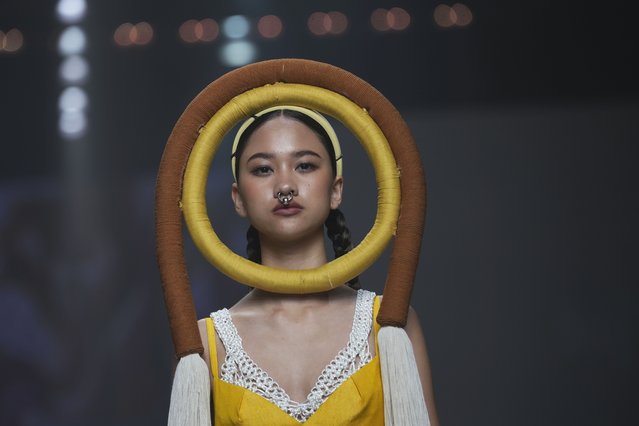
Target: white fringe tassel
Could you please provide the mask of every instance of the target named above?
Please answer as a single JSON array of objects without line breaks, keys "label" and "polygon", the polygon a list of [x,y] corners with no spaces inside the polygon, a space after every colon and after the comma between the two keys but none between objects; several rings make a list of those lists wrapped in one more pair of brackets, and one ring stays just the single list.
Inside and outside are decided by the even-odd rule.
[{"label": "white fringe tassel", "polygon": [[404,329],[398,327],[382,326],[378,334],[378,344],[383,385],[385,422],[386,426],[431,426],[411,342]]},{"label": "white fringe tassel", "polygon": [[168,420],[168,426],[211,426],[210,399],[210,386],[209,371],[205,362],[198,354],[190,354],[180,359],[175,372],[172,389]]}]

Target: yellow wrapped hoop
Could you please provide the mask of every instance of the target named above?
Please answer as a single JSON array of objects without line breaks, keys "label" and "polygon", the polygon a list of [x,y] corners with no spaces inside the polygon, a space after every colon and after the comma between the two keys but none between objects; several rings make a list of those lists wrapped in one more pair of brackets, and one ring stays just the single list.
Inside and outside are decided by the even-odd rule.
[{"label": "yellow wrapped hoop", "polygon": [[[253,89],[238,95],[217,111],[203,128],[189,157],[184,177],[182,196],[182,207],[186,223],[194,242],[205,257],[220,271],[236,281],[271,292],[284,293],[309,293],[326,291],[344,283],[363,272],[380,256],[395,231],[399,213],[400,199],[399,173],[391,150],[384,135],[375,122],[362,108],[345,97],[333,91],[314,86],[299,84],[278,83]],[[277,105],[298,105],[330,115],[340,121],[356,136],[369,156],[375,172],[378,189],[378,207],[374,225],[359,245],[345,255],[317,268],[301,270],[276,269],[254,263],[232,252],[218,237],[212,227],[207,213],[205,198],[206,182],[212,160],[224,136],[237,122],[262,110]]]}]

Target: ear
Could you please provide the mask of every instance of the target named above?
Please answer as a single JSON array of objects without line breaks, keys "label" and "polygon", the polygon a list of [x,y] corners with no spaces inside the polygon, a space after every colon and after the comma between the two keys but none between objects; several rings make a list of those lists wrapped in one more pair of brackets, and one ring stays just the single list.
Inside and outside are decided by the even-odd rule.
[{"label": "ear", "polygon": [[239,216],[243,217],[247,217],[246,211],[244,207],[241,195],[238,186],[236,182],[235,181],[232,185],[232,192],[231,194],[235,209]]},{"label": "ear", "polygon": [[337,209],[341,203],[342,199],[343,183],[343,177],[336,177],[333,182],[331,189],[331,196],[330,209]]}]

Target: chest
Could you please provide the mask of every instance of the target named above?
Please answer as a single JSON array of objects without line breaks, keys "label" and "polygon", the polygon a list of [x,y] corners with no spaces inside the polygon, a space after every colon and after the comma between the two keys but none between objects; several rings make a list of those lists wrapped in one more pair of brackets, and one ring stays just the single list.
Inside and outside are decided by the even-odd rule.
[{"label": "chest", "polygon": [[316,321],[312,324],[302,321],[292,321],[284,322],[277,320],[248,321],[248,316],[232,319],[228,309],[212,314],[216,331],[224,349],[224,355],[218,350],[218,359],[220,381],[244,388],[272,402],[293,418],[307,419],[345,382],[353,386],[350,378],[372,360],[370,339],[375,339],[372,331],[374,294],[360,291],[354,310],[349,316],[350,322],[337,315],[331,316],[324,322]]},{"label": "chest", "polygon": [[[282,387],[294,401],[304,401],[324,369],[349,342],[352,326],[352,311],[346,315],[339,313],[325,316],[322,321],[302,320],[284,320],[280,318],[269,318],[253,319],[239,318],[233,322],[242,341],[242,346],[248,357]],[[218,357],[218,366],[223,366],[225,356]]]}]

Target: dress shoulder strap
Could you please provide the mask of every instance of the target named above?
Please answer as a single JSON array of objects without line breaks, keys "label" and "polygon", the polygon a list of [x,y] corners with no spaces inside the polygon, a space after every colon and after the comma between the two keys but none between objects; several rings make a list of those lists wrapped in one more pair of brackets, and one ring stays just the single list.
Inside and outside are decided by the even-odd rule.
[{"label": "dress shoulder strap", "polygon": [[381,302],[381,296],[376,295],[374,299],[373,310],[373,319],[374,335],[375,349],[375,353],[378,354],[379,353],[378,346],[378,333],[381,327],[379,323],[377,323],[376,319],[380,308]]},{"label": "dress shoulder strap", "polygon": [[206,320],[206,326],[208,339],[209,355],[209,359],[210,367],[213,377],[219,378],[218,373],[218,368],[217,353],[216,344],[215,327],[212,318],[208,317]]}]

